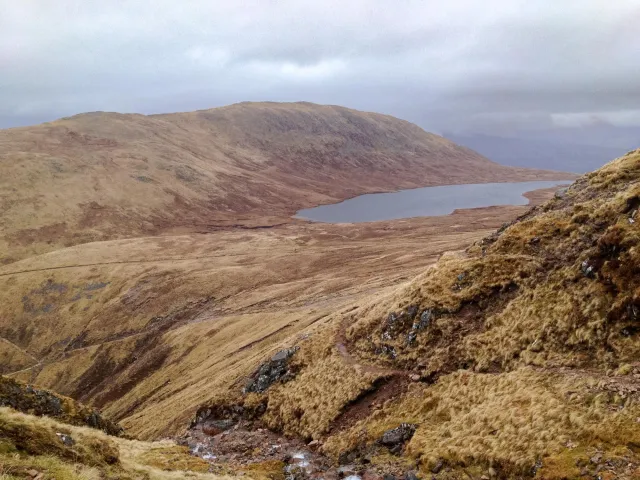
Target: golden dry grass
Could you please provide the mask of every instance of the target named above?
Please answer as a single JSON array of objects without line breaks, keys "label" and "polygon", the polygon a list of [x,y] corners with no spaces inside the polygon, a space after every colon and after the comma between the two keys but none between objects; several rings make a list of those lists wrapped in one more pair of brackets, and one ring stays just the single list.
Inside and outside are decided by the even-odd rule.
[{"label": "golden dry grass", "polygon": [[454,465],[473,463],[498,466],[509,472],[523,474],[535,464],[537,459],[557,456],[565,452],[570,445],[580,446],[583,456],[598,449],[608,451],[614,449],[622,443],[631,457],[636,455],[628,445],[634,445],[640,438],[640,428],[636,427],[640,405],[634,400],[627,402],[624,409],[610,408],[615,404],[613,395],[602,394],[598,398],[592,391],[589,377],[572,378],[524,367],[516,371],[497,375],[459,371],[445,377],[434,386],[415,385],[404,398],[377,412],[371,419],[338,436],[331,438],[325,447],[328,451],[339,452],[365,441],[371,442],[381,437],[383,432],[403,422],[418,423],[418,430],[408,445],[408,454],[419,459],[427,471],[441,458]]},{"label": "golden dry grass", "polygon": [[21,412],[39,416],[47,415],[65,423],[82,426],[90,426],[101,430],[111,435],[119,435],[123,433],[121,427],[105,418],[96,410],[81,404],[73,399],[8,378],[0,375],[0,405],[11,407]]}]

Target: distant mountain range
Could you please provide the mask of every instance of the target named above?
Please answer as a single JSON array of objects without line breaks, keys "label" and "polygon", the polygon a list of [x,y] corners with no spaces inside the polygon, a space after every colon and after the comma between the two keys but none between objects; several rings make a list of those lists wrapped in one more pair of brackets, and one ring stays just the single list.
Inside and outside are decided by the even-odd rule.
[{"label": "distant mountain range", "polygon": [[640,144],[640,131],[615,129],[608,132],[598,128],[589,139],[585,132],[565,134],[545,132],[546,138],[523,138],[505,137],[477,134],[459,134],[447,133],[445,137],[460,145],[470,148],[492,160],[503,165],[533,168],[550,169],[580,173],[591,171],[600,167],[614,158],[619,157]]}]

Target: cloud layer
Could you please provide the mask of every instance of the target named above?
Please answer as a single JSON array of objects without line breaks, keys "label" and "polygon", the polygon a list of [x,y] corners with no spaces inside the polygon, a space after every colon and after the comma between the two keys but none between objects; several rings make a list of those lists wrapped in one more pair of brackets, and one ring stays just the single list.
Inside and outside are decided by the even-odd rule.
[{"label": "cloud layer", "polygon": [[150,113],[207,108],[245,100],[306,101],[335,104],[388,113],[412,120],[430,130],[488,131],[582,125],[601,121],[623,125],[640,125],[640,3],[636,0],[484,0],[450,0],[444,3],[427,0],[262,0],[224,1],[114,0],[106,2],[75,0],[0,0],[0,127],[34,123],[76,113],[97,110]]}]

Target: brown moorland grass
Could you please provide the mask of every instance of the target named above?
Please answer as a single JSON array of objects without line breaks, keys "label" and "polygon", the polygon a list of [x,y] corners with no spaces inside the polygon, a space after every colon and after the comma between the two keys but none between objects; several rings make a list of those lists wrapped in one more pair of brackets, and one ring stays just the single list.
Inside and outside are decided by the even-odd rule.
[{"label": "brown moorland grass", "polygon": [[[618,478],[638,478],[639,405],[640,299],[638,212],[640,205],[640,151],[635,151],[578,180],[566,191],[460,253],[444,256],[435,266],[405,285],[358,302],[358,308],[335,313],[330,319],[333,328],[300,345],[299,359],[305,364],[295,379],[268,390],[266,419],[272,428],[324,440],[324,451],[336,456],[352,449],[367,449],[386,430],[406,421],[418,427],[404,454],[415,460],[425,475],[440,461],[451,470],[442,472],[441,478],[461,478],[468,475],[531,476],[542,478],[579,478],[593,453],[606,457],[607,465],[616,465]],[[332,431],[330,418],[349,413],[359,388],[362,395],[372,384],[363,380],[363,370],[383,374],[390,369],[399,369],[420,379],[406,394],[401,392],[346,430]],[[408,342],[408,335],[425,310],[430,321]],[[322,385],[336,385],[350,393],[337,402],[331,389],[322,390]],[[347,325],[344,342],[349,358],[338,346],[338,326]]]},{"label": "brown moorland grass", "polygon": [[443,184],[569,178],[573,175],[500,166],[472,151],[392,116],[308,103],[243,103],[204,111],[150,116],[101,112],[83,114],[35,126],[0,130],[0,265],[56,249],[94,241],[172,233],[210,232],[238,224],[251,227],[291,222],[290,216],[301,208],[340,201],[359,194]]},{"label": "brown moorland grass", "polygon": [[81,404],[73,399],[2,376],[0,376],[0,406],[7,406],[21,412],[39,416],[44,415],[55,418],[62,422],[74,425],[93,427],[115,436],[122,434],[124,430],[118,425],[105,418],[96,410]]},{"label": "brown moorland grass", "polygon": [[[185,427],[202,402],[239,391],[246,377],[262,360],[278,349],[299,342],[299,336],[322,331],[333,315],[375,293],[376,297],[415,276],[446,250],[459,250],[524,211],[527,207],[500,207],[462,211],[450,216],[355,225],[290,225],[266,230],[224,231],[206,235],[176,235],[93,243],[67,248],[0,267],[0,354],[23,353],[16,361],[2,363],[3,373],[60,392],[99,407],[135,435],[148,438],[175,433]],[[327,411],[325,423],[336,413]]]}]

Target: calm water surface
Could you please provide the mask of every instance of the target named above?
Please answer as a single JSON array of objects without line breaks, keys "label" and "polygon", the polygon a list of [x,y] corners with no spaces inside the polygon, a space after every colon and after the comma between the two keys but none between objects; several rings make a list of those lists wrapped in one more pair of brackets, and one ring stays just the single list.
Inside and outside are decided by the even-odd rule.
[{"label": "calm water surface", "polygon": [[314,221],[332,223],[353,223],[377,221],[426,216],[437,216],[450,214],[456,209],[464,209],[503,205],[528,205],[528,199],[522,194],[530,191],[570,184],[566,179],[556,181],[535,181],[527,182],[471,184],[417,188],[390,193],[366,194],[335,204],[325,205],[298,211],[295,217]]}]

